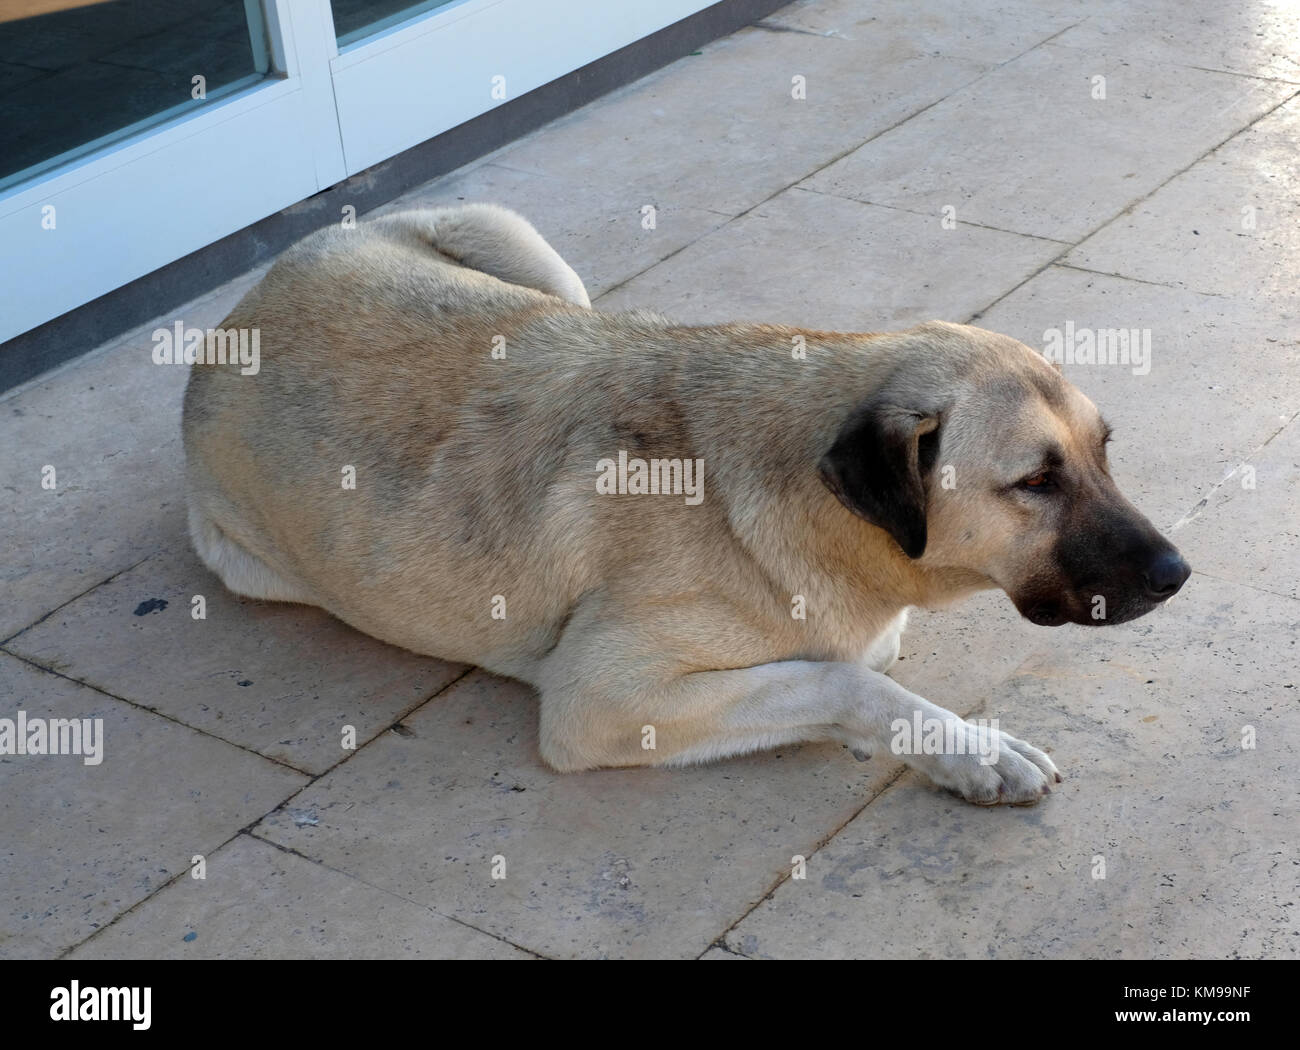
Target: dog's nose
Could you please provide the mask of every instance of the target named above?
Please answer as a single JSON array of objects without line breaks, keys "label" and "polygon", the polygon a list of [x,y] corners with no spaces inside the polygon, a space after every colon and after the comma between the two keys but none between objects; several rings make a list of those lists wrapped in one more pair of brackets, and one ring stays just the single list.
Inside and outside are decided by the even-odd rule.
[{"label": "dog's nose", "polygon": [[1149,596],[1156,600],[1166,600],[1176,594],[1190,575],[1191,571],[1190,567],[1177,550],[1171,548],[1158,554],[1148,566],[1144,573],[1144,583]]}]

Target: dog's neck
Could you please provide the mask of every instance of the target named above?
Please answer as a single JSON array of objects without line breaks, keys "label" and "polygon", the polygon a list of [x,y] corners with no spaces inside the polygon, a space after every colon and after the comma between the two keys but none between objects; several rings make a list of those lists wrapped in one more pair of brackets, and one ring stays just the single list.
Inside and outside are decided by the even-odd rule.
[{"label": "dog's neck", "polygon": [[[682,385],[679,402],[718,406],[686,421],[701,454],[713,460],[709,465],[714,490],[725,500],[731,529],[777,588],[806,596],[809,607],[831,613],[825,621],[853,625],[866,634],[883,628],[907,606],[939,607],[996,584],[976,572],[909,559],[890,535],[847,511],[821,481],[817,466],[845,417],[893,369],[888,336],[818,332],[766,325],[728,325],[672,330],[669,353],[675,356],[675,382]],[[710,366],[719,354],[748,357],[748,367],[720,369]],[[728,384],[713,398],[700,398],[699,391],[722,379]],[[780,490],[753,486],[752,478],[782,478]],[[803,358],[790,356],[800,348]]]}]

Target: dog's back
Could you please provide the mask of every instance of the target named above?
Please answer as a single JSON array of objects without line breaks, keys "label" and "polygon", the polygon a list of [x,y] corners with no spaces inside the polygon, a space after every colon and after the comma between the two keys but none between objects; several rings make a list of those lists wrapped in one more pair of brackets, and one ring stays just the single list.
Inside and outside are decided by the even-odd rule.
[{"label": "dog's back", "polygon": [[[321,230],[289,250],[223,322],[225,328],[260,329],[261,363],[257,375],[241,375],[238,366],[194,366],[186,395],[184,421],[191,534],[199,554],[233,591],[247,596],[320,605],[366,632],[418,651],[510,669],[519,662],[484,648],[481,616],[487,596],[512,583],[511,619],[495,636],[522,654],[546,649],[547,637],[510,637],[515,624],[559,621],[572,599],[618,571],[589,552],[591,532],[617,533],[613,503],[594,498],[597,450],[688,445],[663,377],[676,374],[663,335],[668,323],[652,315],[603,315],[589,310],[580,280],[524,220],[497,207],[469,206],[460,209],[405,213],[343,229]],[[703,530],[705,514],[646,507]],[[670,547],[678,533],[667,524],[654,541]]]}]

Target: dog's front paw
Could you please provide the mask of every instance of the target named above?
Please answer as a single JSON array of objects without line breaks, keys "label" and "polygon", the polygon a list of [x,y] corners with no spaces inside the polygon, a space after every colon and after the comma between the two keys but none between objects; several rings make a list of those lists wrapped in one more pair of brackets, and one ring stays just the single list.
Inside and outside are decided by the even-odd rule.
[{"label": "dog's front paw", "polygon": [[1025,742],[998,730],[955,719],[944,735],[943,746],[937,753],[907,754],[902,756],[937,784],[954,792],[969,802],[981,805],[1033,805],[1052,790],[1050,785],[1062,781],[1060,773],[1047,755]]}]

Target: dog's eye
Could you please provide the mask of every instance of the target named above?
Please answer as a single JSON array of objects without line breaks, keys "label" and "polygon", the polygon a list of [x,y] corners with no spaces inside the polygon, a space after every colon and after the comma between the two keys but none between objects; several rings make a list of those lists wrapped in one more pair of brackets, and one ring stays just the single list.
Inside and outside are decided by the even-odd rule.
[{"label": "dog's eye", "polygon": [[1022,480],[1018,485],[1022,488],[1034,491],[1043,491],[1056,487],[1051,475],[1048,471],[1040,471]]}]

